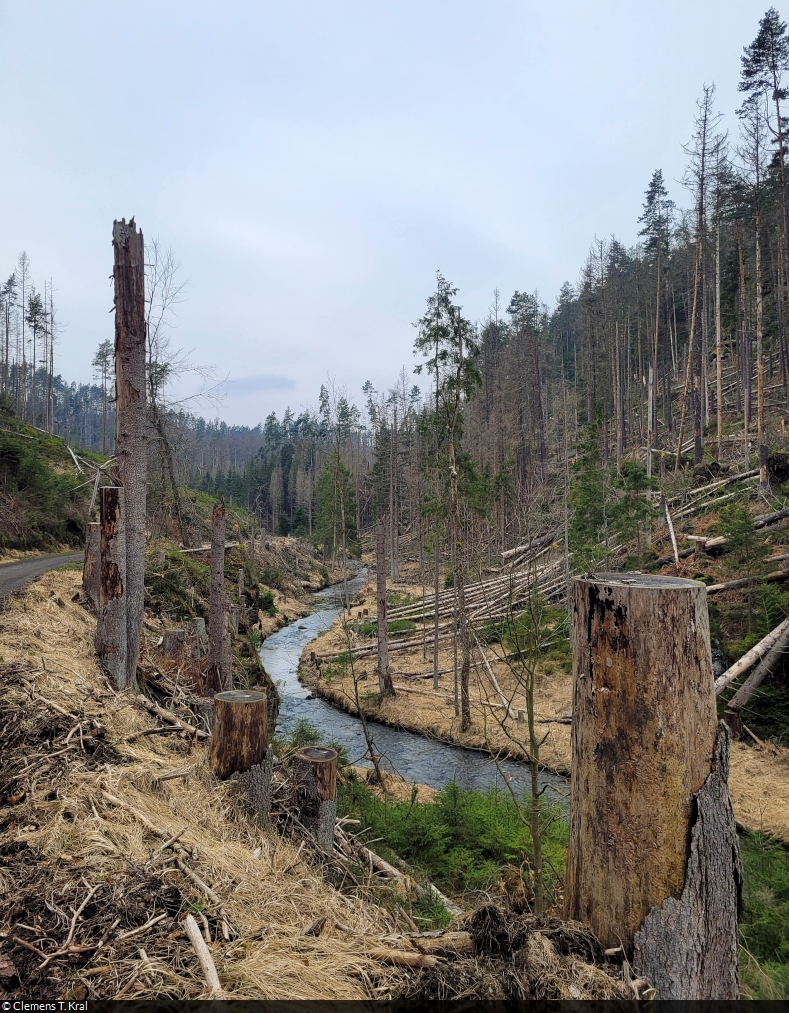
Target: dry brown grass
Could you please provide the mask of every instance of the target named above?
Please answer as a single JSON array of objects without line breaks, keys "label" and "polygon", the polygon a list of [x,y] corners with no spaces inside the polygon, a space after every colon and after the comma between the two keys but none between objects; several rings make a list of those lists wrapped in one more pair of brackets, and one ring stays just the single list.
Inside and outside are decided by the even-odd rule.
[{"label": "dry brown grass", "polygon": [[[50,573],[0,612],[0,653],[7,675],[3,702],[17,710],[29,731],[47,721],[58,747],[76,724],[99,736],[104,755],[92,762],[93,737],[82,753],[78,733],[70,738],[74,748],[48,765],[39,778],[11,778],[25,797],[11,805],[0,795],[0,853],[22,859],[6,858],[0,903],[3,934],[18,934],[48,953],[66,936],[66,929],[36,897],[66,911],[81,901],[90,885],[103,884],[97,899],[108,909],[75,932],[75,943],[96,942],[116,911],[122,920],[116,931],[135,927],[151,913],[165,911],[173,896],[165,891],[175,885],[183,906],[208,914],[213,956],[224,988],[235,998],[284,999],[356,999],[385,995],[400,973],[364,955],[391,928],[384,911],[364,897],[336,891],[293,844],[259,828],[243,806],[233,785],[216,781],[206,769],[206,748],[157,735],[126,743],[124,738],[153,725],[150,716],[127,694],[112,692],[93,659],[94,618],[71,599],[80,586],[78,573]],[[13,949],[7,935],[2,944],[20,970],[24,995],[34,983],[41,998],[71,997],[199,998],[207,991],[191,946],[169,910],[168,917],[142,935],[110,943],[94,955],[67,955],[39,970],[40,959],[20,945]],[[181,841],[192,855],[191,867],[221,898],[235,938],[223,941],[217,912],[167,857],[150,858],[161,841],[130,812],[108,802],[105,792],[119,798],[168,835],[188,828]],[[6,782],[10,762],[18,772],[21,756],[48,752],[42,737],[24,752],[11,750],[0,774]],[[297,933],[321,916],[328,919],[320,937],[300,937]],[[190,768],[190,778],[157,783],[157,776]],[[40,926],[55,942],[38,942],[39,933],[18,927],[18,922]],[[136,924],[125,903],[133,880],[136,887]],[[95,720],[107,729],[103,738],[90,724]],[[29,910],[19,909],[21,897],[27,897]],[[86,973],[106,965],[105,972]]]}]

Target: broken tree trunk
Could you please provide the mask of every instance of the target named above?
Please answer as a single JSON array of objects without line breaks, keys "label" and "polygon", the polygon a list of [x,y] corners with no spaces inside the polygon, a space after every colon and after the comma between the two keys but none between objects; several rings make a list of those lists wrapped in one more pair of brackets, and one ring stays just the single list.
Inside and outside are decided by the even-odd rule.
[{"label": "broken tree trunk", "polygon": [[125,493],[126,545],[126,568],[127,674],[124,684],[133,687],[135,683],[143,616],[146,516],[147,427],[146,412],[146,337],[143,234],[137,231],[133,217],[128,224],[123,220],[113,222],[115,330],[116,432],[115,456],[118,462],[118,474]]},{"label": "broken tree trunk", "polygon": [[100,588],[101,546],[101,525],[97,522],[91,522],[88,526],[83,572],[83,590],[98,611],[99,606]]},{"label": "broken tree trunk", "polygon": [[210,571],[209,620],[209,642],[206,673],[206,694],[211,695],[229,688],[229,673],[224,670],[227,663],[225,646],[226,632],[226,619],[224,593],[225,539],[225,510],[224,499],[213,506],[212,521]]},{"label": "broken tree trunk", "polygon": [[376,545],[377,629],[378,680],[380,696],[389,696],[394,694],[391,676],[389,672],[386,585],[385,522],[381,517],[377,523]]},{"label": "broken tree trunk", "polygon": [[105,487],[100,489],[100,567],[99,604],[96,639],[96,648],[102,665],[116,686],[123,689],[128,685],[127,646],[128,629],[126,588],[127,584],[127,565],[124,489],[120,487]]},{"label": "broken tree trunk", "polygon": [[789,647],[789,630],[785,630],[775,641],[772,647],[764,656],[751,674],[728,703],[723,719],[735,737],[740,738],[742,733],[741,711],[752,695],[761,684],[767,675],[774,671],[785,656]]},{"label": "broken tree trunk", "polygon": [[785,620],[745,654],[726,671],[715,680],[714,689],[717,697],[744,672],[754,664],[770,650],[775,643],[785,632],[789,631],[789,619]]},{"label": "broken tree trunk", "polygon": [[212,771],[219,778],[237,781],[250,800],[260,823],[266,826],[270,820],[270,790],[273,765],[273,752],[268,742],[267,699],[264,693],[253,691],[232,690],[218,693],[213,697],[213,715],[209,762]]},{"label": "broken tree trunk", "polygon": [[[714,968],[716,998],[736,998],[736,918],[729,917],[737,895],[735,829],[725,780],[727,763],[716,754],[717,727],[705,587],[700,582],[646,575],[598,574],[573,581],[573,641],[574,697],[572,744],[572,794],[566,894],[566,916],[588,923],[606,947],[622,946],[630,958],[638,930],[646,931],[669,899],[696,898],[694,936],[675,940],[685,962],[669,996],[659,993],[657,998],[697,998],[709,985],[709,970]],[[690,845],[703,803],[705,825],[720,828],[695,851]],[[706,797],[701,790],[707,781],[715,786]],[[649,957],[641,944],[640,960]]]},{"label": "broken tree trunk", "polygon": [[294,779],[297,786],[299,819],[302,824],[313,836],[321,849],[328,854],[332,853],[335,832],[336,800],[337,752],[333,749],[315,746],[302,748],[294,759]]}]

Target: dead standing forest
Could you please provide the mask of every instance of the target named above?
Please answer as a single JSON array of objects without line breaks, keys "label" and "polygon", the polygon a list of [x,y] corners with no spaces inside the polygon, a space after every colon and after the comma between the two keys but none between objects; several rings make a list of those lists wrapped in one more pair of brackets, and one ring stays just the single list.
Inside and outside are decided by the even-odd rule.
[{"label": "dead standing forest", "polygon": [[[211,399],[213,378],[171,345],[171,323],[183,291],[175,257],[153,242],[145,250],[147,516],[127,525],[141,545],[128,558],[145,558],[145,527],[152,541],[173,539],[187,549],[201,545],[203,529],[195,492],[246,510],[262,531],[312,539],[333,567],[369,548],[375,530],[394,590],[389,617],[409,632],[421,616],[423,650],[433,647],[434,687],[438,686],[438,643],[451,635],[460,646],[455,666],[455,708],[462,732],[472,724],[469,682],[472,650],[502,634],[495,626],[532,610],[536,599],[569,612],[571,576],[597,569],[694,577],[706,582],[718,680],[732,682],[760,660],[740,691],[716,686],[731,731],[756,743],[789,741],[789,695],[782,666],[789,608],[780,524],[788,517],[789,465],[784,424],[789,408],[789,222],[782,75],[789,73],[789,38],[777,12],[769,10],[743,58],[736,126],[728,135],[711,86],[705,86],[690,117],[684,208],[670,199],[661,170],[656,170],[634,215],[639,241],[629,248],[615,238],[595,239],[576,285],[565,283],[552,309],[526,286],[508,298],[495,291],[488,317],[476,323],[463,314],[462,294],[439,272],[415,326],[414,349],[419,387],[405,367],[385,391],[366,383],[357,400],[336,380],[326,380],[314,407],[269,417],[254,429],[206,420],[172,394],[176,378],[197,371]],[[115,455],[115,350],[108,340],[95,351],[93,384],[66,383],[55,372],[58,326],[52,280],[38,290],[25,253],[2,288],[2,402],[6,415],[94,454]],[[700,806],[726,806],[728,749],[714,736],[714,699],[706,722],[713,765],[698,776]],[[659,981],[671,935],[657,919],[632,926],[649,981]],[[5,494],[24,481],[10,436],[0,435],[0,458]],[[579,870],[567,866],[570,913],[603,936],[578,888]],[[693,606],[676,620],[696,630],[707,605],[697,584]],[[422,603],[396,593],[402,569],[425,590]],[[143,574],[128,582],[130,603],[142,613]],[[674,827],[683,874],[689,827]],[[129,638],[127,683],[134,686],[137,649]],[[550,635],[566,643],[570,630],[555,614]],[[215,545],[223,551],[224,515],[217,503]],[[526,754],[537,776],[538,750],[533,727]],[[633,577],[617,591],[637,609]],[[575,855],[584,854],[582,830],[571,826]],[[393,688],[379,657],[381,698]],[[736,922],[734,893],[725,897],[725,917]],[[140,627],[130,613],[119,626]],[[513,703],[498,692],[508,718]],[[541,818],[533,787],[532,818]]]},{"label": "dead standing forest", "polygon": [[[772,8],[742,61],[741,102],[731,134],[723,128],[713,86],[705,87],[693,113],[685,176],[686,208],[671,201],[660,169],[647,182],[644,204],[633,212],[640,242],[629,248],[614,237],[594,240],[577,284],[564,283],[552,309],[528,290],[503,298],[495,291],[487,320],[473,324],[463,317],[462,296],[441,275],[416,326],[424,389],[414,386],[405,367],[385,392],[366,384],[357,404],[340,383],[321,388],[316,408],[269,416],[255,428],[208,421],[168,397],[170,382],[190,366],[166,333],[181,292],[175,259],[156,244],[148,250],[150,481],[165,501],[177,484],[221,495],[254,513],[263,529],[314,535],[322,475],[340,451],[356,531],[371,531],[379,516],[393,517],[391,545],[403,534],[426,552],[444,496],[446,444],[445,403],[452,390],[452,359],[466,334],[464,354],[475,374],[465,389],[454,435],[460,469],[460,514],[468,558],[490,559],[537,534],[567,526],[570,550],[602,544],[602,555],[637,530],[650,541],[649,493],[681,483],[691,467],[747,469],[758,460],[759,448],[783,449],[789,397],[789,204],[785,160],[785,92],[781,80],[789,60],[785,28]],[[0,293],[0,386],[17,417],[88,450],[112,453],[114,445],[113,352],[108,340],[95,351],[93,384],[66,382],[55,371],[59,328],[52,280],[37,287],[29,258],[23,253]],[[584,477],[599,457],[599,488],[590,502]]]}]

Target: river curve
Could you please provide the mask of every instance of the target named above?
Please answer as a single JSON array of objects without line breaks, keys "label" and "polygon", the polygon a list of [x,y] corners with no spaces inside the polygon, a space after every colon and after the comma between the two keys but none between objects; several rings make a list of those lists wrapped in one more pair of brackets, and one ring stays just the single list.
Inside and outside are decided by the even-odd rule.
[{"label": "river curve", "polygon": [[[262,663],[277,686],[281,699],[276,731],[286,736],[302,718],[320,729],[327,739],[344,746],[353,765],[371,766],[364,757],[366,746],[360,720],[312,693],[298,681],[298,665],[304,647],[330,626],[341,613],[343,585],[336,585],[314,594],[315,610],[305,618],[296,620],[266,639],[258,650]],[[425,784],[438,790],[454,780],[463,789],[485,790],[494,787],[498,790],[507,790],[504,777],[520,796],[529,789],[529,770],[525,763],[509,760],[499,762],[499,770],[493,760],[485,754],[371,721],[369,725],[384,769],[397,773],[408,781]],[[545,771],[539,781],[556,789],[550,793],[565,809],[569,800],[569,780]],[[349,594],[354,595],[367,582],[364,569],[349,582]]]}]

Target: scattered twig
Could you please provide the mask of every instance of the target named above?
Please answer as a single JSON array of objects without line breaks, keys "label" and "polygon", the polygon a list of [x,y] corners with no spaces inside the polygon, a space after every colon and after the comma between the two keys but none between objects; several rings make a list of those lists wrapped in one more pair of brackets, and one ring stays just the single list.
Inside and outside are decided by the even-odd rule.
[{"label": "scattered twig", "polygon": [[211,991],[211,998],[219,998],[224,994],[213,959],[202,936],[199,928],[193,916],[187,912],[182,924],[198,958],[205,980]]}]

